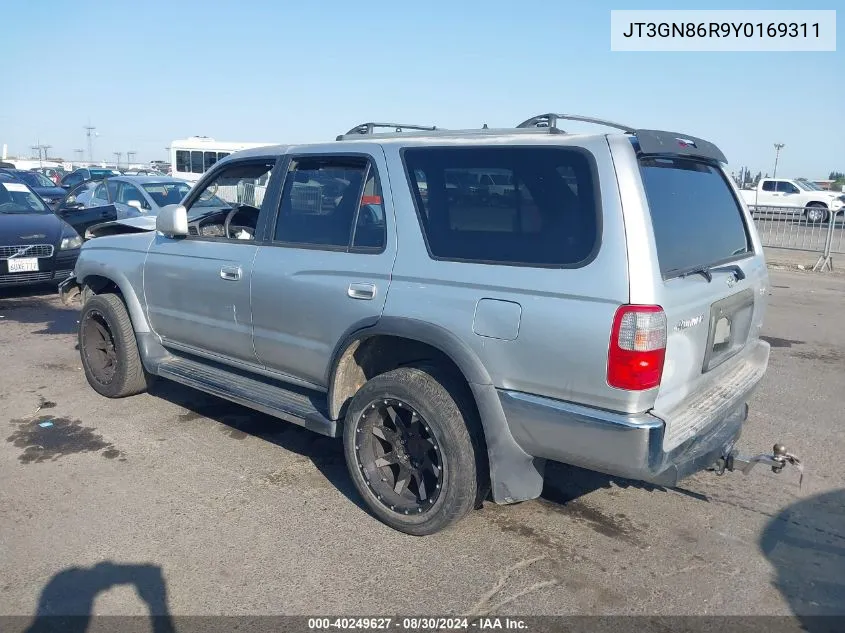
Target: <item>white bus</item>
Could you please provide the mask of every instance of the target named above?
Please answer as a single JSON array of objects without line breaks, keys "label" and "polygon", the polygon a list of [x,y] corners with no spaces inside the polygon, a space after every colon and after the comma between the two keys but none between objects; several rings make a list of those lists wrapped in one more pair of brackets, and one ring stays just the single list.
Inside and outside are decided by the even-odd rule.
[{"label": "white bus", "polygon": [[185,139],[172,141],[170,149],[171,155],[172,177],[183,179],[192,183],[197,181],[203,173],[209,169],[218,161],[234,152],[246,149],[268,145],[273,143],[226,142],[218,142],[211,138],[202,136],[196,136]]}]

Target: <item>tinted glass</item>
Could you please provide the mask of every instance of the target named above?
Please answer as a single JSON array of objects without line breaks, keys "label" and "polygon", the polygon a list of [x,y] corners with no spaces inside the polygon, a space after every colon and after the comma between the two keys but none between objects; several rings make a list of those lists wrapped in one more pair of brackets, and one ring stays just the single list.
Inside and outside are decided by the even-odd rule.
[{"label": "tinted glass", "polygon": [[40,173],[34,172],[20,171],[15,174],[18,178],[27,184],[32,187],[41,187],[46,188],[55,186],[53,182],[48,178]]},{"label": "tinted glass", "polygon": [[772,192],[776,191],[776,183],[773,181],[764,181],[763,183],[762,190],[765,191]]},{"label": "tinted glass", "polygon": [[149,206],[142,194],[135,186],[129,183],[121,183],[117,199],[119,203],[127,204],[131,201],[136,201],[142,204],[142,208],[148,208]]},{"label": "tinted glass", "polygon": [[68,175],[63,181],[63,184],[70,187],[76,186],[78,184],[83,180],[83,176],[78,173]]},{"label": "tinted glass", "polygon": [[204,173],[204,160],[202,151],[191,151],[191,173]]},{"label": "tinted glass", "polygon": [[787,193],[798,193],[798,188],[794,185],[788,182],[784,181],[778,181],[777,184],[777,191]]},{"label": "tinted glass", "polygon": [[362,185],[367,168],[365,159],[334,159],[304,160],[297,162],[286,178],[275,235],[276,240],[291,243],[325,246],[349,246],[352,226],[361,202]]},{"label": "tinted glass", "polygon": [[580,151],[558,148],[485,147],[481,148],[413,148],[405,150],[404,159],[430,253],[439,258],[506,264],[549,266],[576,266],[590,258],[598,239],[598,217],[593,173],[587,156]]},{"label": "tinted glass", "polygon": [[181,172],[190,172],[190,152],[183,150],[176,150],[176,171]]},{"label": "tinted glass", "polygon": [[119,182],[111,180],[106,182],[109,196],[109,200],[114,201],[117,197]]},{"label": "tinted glass", "polygon": [[204,169],[207,170],[213,166],[217,160],[217,156],[216,152],[210,152],[206,151],[208,152],[204,152]]},{"label": "tinted glass", "polygon": [[751,250],[741,209],[721,172],[715,166],[683,159],[666,159],[651,158],[640,160],[640,168],[651,215],[660,267],[664,276],[669,277],[697,267],[711,265],[735,259]]},{"label": "tinted glass", "polygon": [[355,226],[352,245],[354,249],[369,250],[380,250],[384,248],[386,240],[386,227],[384,205],[380,186],[375,169],[371,168],[364,186]]}]

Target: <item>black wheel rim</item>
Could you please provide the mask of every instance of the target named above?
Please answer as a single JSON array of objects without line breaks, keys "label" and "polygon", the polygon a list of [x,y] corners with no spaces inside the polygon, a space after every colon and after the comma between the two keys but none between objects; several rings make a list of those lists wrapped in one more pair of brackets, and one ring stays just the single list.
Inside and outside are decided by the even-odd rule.
[{"label": "black wheel rim", "polygon": [[94,309],[87,313],[82,327],[83,339],[83,350],[91,375],[98,384],[107,385],[113,381],[117,366],[117,357],[115,349],[114,338],[105,317],[99,312]]},{"label": "black wheel rim", "polygon": [[417,515],[424,513],[434,505],[441,493],[444,474],[444,464],[440,447],[428,424],[420,414],[408,404],[396,399],[380,399],[367,406],[359,417],[355,438],[355,452],[358,466],[366,484],[381,504],[398,514]]}]

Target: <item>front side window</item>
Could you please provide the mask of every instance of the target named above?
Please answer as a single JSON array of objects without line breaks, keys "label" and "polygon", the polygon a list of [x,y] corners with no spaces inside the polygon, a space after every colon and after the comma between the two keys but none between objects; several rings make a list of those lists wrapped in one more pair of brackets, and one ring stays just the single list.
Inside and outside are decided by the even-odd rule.
[{"label": "front side window", "polygon": [[776,191],[776,183],[773,181],[764,181],[763,183],[762,190],[768,192],[772,192]]},{"label": "front side window", "polygon": [[512,147],[444,148],[409,148],[404,151],[404,161],[429,251],[434,258],[511,265],[571,267],[582,265],[591,257],[599,239],[599,219],[593,170],[585,152],[563,148]]},{"label": "front side window", "polygon": [[132,183],[121,183],[117,198],[118,202],[128,205],[130,201],[140,202],[141,208],[149,209],[149,205],[140,191]]},{"label": "front side window", "polygon": [[777,184],[777,191],[785,193],[797,193],[799,192],[798,188],[791,183],[786,181],[779,181]]},{"label": "front side window", "polygon": [[147,194],[152,198],[156,205],[160,207],[172,204],[178,204],[183,200],[190,190],[190,187],[185,183],[178,182],[176,183],[148,183],[141,185]]},{"label": "front side window", "polygon": [[277,224],[274,235],[276,241],[294,244],[317,246],[346,247],[350,245],[353,227],[362,199],[362,190],[368,170],[368,161],[363,158],[328,157],[298,159],[292,162],[285,182]]},{"label": "front side window", "polygon": [[108,192],[107,192],[105,183],[103,182],[98,185],[94,190],[93,197],[100,200],[108,201],[109,199]]},{"label": "front side window", "polygon": [[108,193],[108,197],[104,199],[107,199],[113,201],[117,199],[118,188],[119,184],[117,181],[107,180],[106,182],[106,186]]}]

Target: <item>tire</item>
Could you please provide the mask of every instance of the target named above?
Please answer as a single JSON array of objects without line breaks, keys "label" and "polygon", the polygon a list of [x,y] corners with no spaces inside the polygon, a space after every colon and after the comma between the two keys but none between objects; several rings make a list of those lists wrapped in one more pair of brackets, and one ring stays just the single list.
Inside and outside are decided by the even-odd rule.
[{"label": "tire", "polygon": [[[403,367],[373,377],[354,396],[348,408],[344,425],[344,451],[349,472],[356,488],[374,515],[383,522],[398,531],[417,536],[434,534],[455,523],[474,508],[486,477],[486,455],[476,414],[466,397],[466,391],[458,380],[432,367]],[[407,440],[401,447],[397,437]]]},{"label": "tire", "polygon": [[90,295],[82,307],[78,336],[80,355],[87,380],[94,390],[107,398],[121,398],[147,391],[153,380],[153,376],[147,373],[141,361],[131,320],[122,299],[116,294]]},{"label": "tire", "polygon": [[805,216],[810,223],[819,223],[828,222],[830,215],[825,205],[821,203],[810,203],[805,211]]}]

